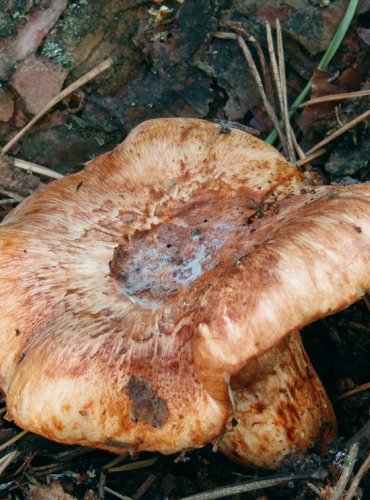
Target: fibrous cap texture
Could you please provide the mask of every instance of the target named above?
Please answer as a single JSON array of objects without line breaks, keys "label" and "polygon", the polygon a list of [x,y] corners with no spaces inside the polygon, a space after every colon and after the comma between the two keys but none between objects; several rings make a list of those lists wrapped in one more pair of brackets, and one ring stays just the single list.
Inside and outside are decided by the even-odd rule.
[{"label": "fibrous cap texture", "polygon": [[370,185],[312,187],[275,149],[238,129],[227,132],[215,124],[193,119],[163,119],[146,122],[134,130],[118,148],[91,161],[83,171],[55,182],[33,195],[10,214],[0,227],[0,384],[7,397],[8,416],[24,428],[61,442],[82,444],[118,451],[156,450],[167,453],[202,445],[221,436],[231,411],[228,386],[230,377],[297,328],[350,305],[370,287]]}]

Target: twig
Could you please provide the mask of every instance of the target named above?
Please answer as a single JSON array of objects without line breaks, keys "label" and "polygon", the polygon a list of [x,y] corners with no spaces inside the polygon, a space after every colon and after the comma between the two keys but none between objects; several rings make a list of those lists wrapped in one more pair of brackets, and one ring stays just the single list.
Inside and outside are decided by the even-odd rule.
[{"label": "twig", "polygon": [[112,59],[109,58],[93,69],[88,72],[66,88],[50,101],[47,105],[42,108],[40,112],[31,119],[29,123],[14,136],[2,149],[3,154],[7,153],[30,128],[41,118],[56,104],[67,96],[110,67],[113,63]]},{"label": "twig", "polygon": [[16,202],[20,202],[24,200],[24,197],[6,189],[0,188],[0,194],[3,195],[7,196]]},{"label": "twig", "polygon": [[154,464],[158,459],[158,457],[155,457],[150,459],[138,461],[123,465],[118,467],[110,468],[108,470],[109,473],[118,472],[130,471],[134,470],[148,467]]},{"label": "twig", "polygon": [[343,470],[336,486],[331,496],[331,500],[340,500],[345,489],[347,485],[353,470],[354,465],[356,461],[359,448],[359,444],[360,443],[356,442],[351,445],[348,454],[344,462]]},{"label": "twig", "polygon": [[370,116],[370,110],[366,111],[340,128],[333,133],[317,144],[306,153],[307,155],[311,154],[330,142],[339,136],[343,134]]},{"label": "twig", "polygon": [[363,90],[354,92],[342,93],[330,95],[326,95],[319,97],[311,99],[299,105],[300,108],[317,104],[333,101],[349,99],[363,97],[370,95],[370,89]]},{"label": "twig", "polygon": [[370,382],[368,382],[354,388],[344,393],[340,396],[339,395],[338,400],[340,400],[356,394],[363,391],[370,389]]},{"label": "twig", "polygon": [[276,19],[277,42],[278,54],[279,67],[279,71],[281,86],[283,107],[282,112],[282,116],[284,120],[285,126],[289,159],[293,163],[296,159],[292,139],[292,135],[289,117],[286,80],[285,68],[284,53],[282,37],[281,27],[279,19]]},{"label": "twig", "polygon": [[348,490],[344,500],[351,500],[355,495],[358,487],[362,479],[370,468],[370,452],[369,454],[358,471],[355,477],[352,482],[350,487]]},{"label": "twig", "polygon": [[63,177],[63,175],[50,169],[31,162],[16,158],[12,158],[14,166],[33,173],[55,179],[59,179]]},{"label": "twig", "polygon": [[133,500],[132,498],[124,495],[122,495],[119,493],[106,486],[105,485],[104,490],[108,493],[109,493],[117,498],[121,499],[122,500]]},{"label": "twig", "polygon": [[10,452],[0,459],[0,477],[5,470],[20,454],[20,452],[16,450]]},{"label": "twig", "polygon": [[295,162],[295,166],[299,167],[305,164],[310,162],[314,159],[320,156],[326,152],[326,150],[325,148],[321,148],[313,153],[304,157],[304,158]]},{"label": "twig", "polygon": [[220,498],[230,497],[234,495],[251,491],[255,491],[280,485],[285,483],[309,478],[313,474],[302,474],[298,475],[283,476],[270,479],[264,479],[256,481],[248,482],[232,486],[221,487],[216,489],[193,495],[181,498],[181,500],[212,500]]},{"label": "twig", "polygon": [[24,437],[27,433],[27,431],[22,431],[16,435],[15,436],[4,443],[0,445],[0,451],[4,450],[5,449],[16,442],[20,439]]},{"label": "twig", "polygon": [[6,199],[0,199],[0,205],[7,205],[17,203],[19,202],[14,199],[9,199],[10,198]]},{"label": "twig", "polygon": [[286,156],[288,156],[288,149],[287,142],[283,133],[280,126],[279,121],[273,108],[268,99],[263,87],[262,81],[250,51],[247,45],[242,37],[238,34],[237,39],[238,43],[246,59],[249,68],[251,72],[256,84],[264,105],[267,112],[277,132]]}]

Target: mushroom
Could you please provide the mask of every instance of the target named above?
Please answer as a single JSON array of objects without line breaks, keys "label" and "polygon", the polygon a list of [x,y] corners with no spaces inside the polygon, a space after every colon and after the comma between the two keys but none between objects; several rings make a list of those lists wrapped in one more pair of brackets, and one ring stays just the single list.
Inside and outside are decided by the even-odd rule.
[{"label": "mushroom", "polygon": [[0,384],[7,401],[7,417],[22,428],[63,443],[87,445],[117,452],[157,451],[168,454],[217,442],[224,452],[240,462],[271,468],[277,467],[284,455],[335,435],[335,418],[328,398],[303,349],[297,330],[306,324],[347,307],[370,289],[370,185],[316,187],[270,146],[242,131],[221,129],[218,125],[197,119],[157,119],[138,125],[118,148],[91,161],[83,171],[57,181],[30,196],[6,217],[0,228]]}]

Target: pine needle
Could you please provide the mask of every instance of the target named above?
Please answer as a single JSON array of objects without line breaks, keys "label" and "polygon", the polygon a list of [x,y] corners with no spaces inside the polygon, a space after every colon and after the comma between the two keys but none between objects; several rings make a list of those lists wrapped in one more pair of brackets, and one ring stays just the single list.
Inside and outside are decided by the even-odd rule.
[{"label": "pine needle", "polygon": [[300,108],[317,104],[340,100],[351,99],[369,96],[370,94],[370,88],[365,90],[357,91],[353,92],[349,92],[336,94],[326,95],[320,97],[314,98],[303,103],[299,106]]},{"label": "pine needle", "polygon": [[32,118],[28,124],[24,127],[3,147],[1,152],[4,154],[8,152],[29,129],[51,109],[58,103],[68,95],[76,90],[98,75],[102,72],[109,68],[113,63],[112,59],[110,58],[88,72],[73,83],[67,87],[50,101],[47,105],[43,107],[39,113]]},{"label": "pine needle", "polygon": [[[345,14],[323,57],[316,68],[320,70],[325,70],[336,53],[346,34],[353,19],[360,0],[350,0]],[[295,114],[296,110],[303,102],[305,100],[311,89],[312,83],[312,77],[292,104],[289,114],[290,119]],[[278,136],[277,131],[273,130],[265,140],[268,144],[273,144],[276,140]]]},{"label": "pine needle", "polygon": [[222,498],[229,498],[234,495],[247,492],[261,490],[259,489],[269,488],[297,480],[306,479],[312,476],[309,474],[301,474],[294,476],[295,475],[284,476],[268,479],[263,479],[239,484],[231,486],[226,486],[207,491],[202,493],[196,494],[182,498],[181,500],[212,500]]},{"label": "pine needle", "polygon": [[14,166],[33,173],[43,176],[55,179],[59,179],[63,177],[63,175],[50,169],[46,167],[41,166],[35,163],[20,159],[16,158],[12,158]]},{"label": "pine needle", "polygon": [[366,119],[370,116],[370,110],[367,111],[358,116],[330,135],[321,141],[308,151],[307,150],[306,155],[309,155],[320,149],[335,139],[349,130],[354,127],[362,121]]},{"label": "pine needle", "polygon": [[27,434],[27,431],[22,431],[4,443],[0,445],[0,451],[4,450],[5,449],[13,444],[22,438]]}]

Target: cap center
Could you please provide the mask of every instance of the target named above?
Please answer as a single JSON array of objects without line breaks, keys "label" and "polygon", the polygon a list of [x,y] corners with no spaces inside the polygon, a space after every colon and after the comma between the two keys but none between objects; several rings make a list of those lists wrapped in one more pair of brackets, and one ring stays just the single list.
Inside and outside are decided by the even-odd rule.
[{"label": "cap center", "polygon": [[[157,307],[219,265],[232,251],[233,241],[238,240],[237,234],[243,232],[244,235],[251,232],[251,222],[258,212],[256,207],[251,208],[249,200],[243,197],[242,204],[240,199],[228,200],[216,200],[205,203],[195,203],[167,222],[162,223],[150,230],[137,233],[126,242],[120,244],[115,248],[110,267],[111,276],[117,281],[119,292],[145,309]],[[227,212],[224,208],[228,204]]]}]

